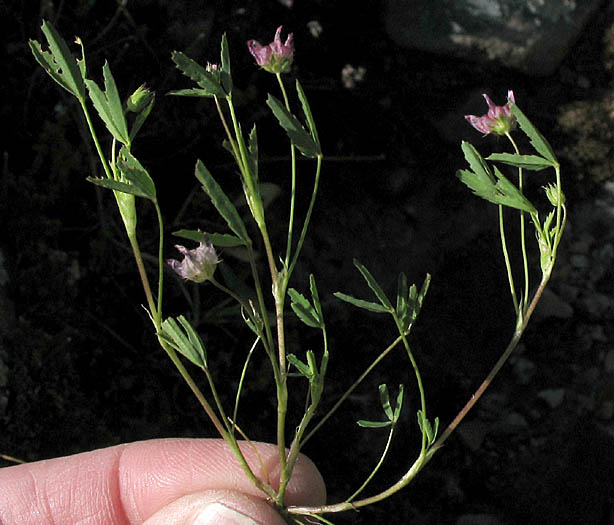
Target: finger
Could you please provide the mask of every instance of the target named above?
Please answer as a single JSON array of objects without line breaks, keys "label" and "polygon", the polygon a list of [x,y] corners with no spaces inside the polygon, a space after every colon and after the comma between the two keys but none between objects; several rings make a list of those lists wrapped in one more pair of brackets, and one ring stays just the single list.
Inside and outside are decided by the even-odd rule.
[{"label": "finger", "polygon": [[184,496],[154,514],[142,525],[207,525],[211,524],[220,525],[230,524],[235,525],[286,525],[286,521],[276,512],[272,506],[260,498],[237,492],[216,490],[218,491],[205,491]]},{"label": "finger", "polygon": [[[164,507],[185,495],[208,490],[230,490],[261,498],[265,496],[247,478],[231,450],[221,439],[165,439],[133,443],[71,456],[0,469],[0,522],[41,524],[86,522],[94,524],[112,523],[120,525],[140,524]],[[315,466],[304,456],[300,456],[287,490],[286,504],[291,505],[319,505],[325,502],[325,490],[323,481]],[[272,487],[277,488],[279,476],[279,462],[276,446],[263,443],[254,443],[255,450],[246,442],[241,442],[240,447],[254,473],[262,480],[268,476]]]}]

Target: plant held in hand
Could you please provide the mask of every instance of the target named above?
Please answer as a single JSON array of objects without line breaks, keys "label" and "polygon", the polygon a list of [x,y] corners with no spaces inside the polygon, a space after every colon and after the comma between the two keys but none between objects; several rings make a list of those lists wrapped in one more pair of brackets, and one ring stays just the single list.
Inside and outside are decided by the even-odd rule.
[{"label": "plant held in hand", "polygon": [[[220,62],[203,66],[179,51],[172,54],[174,65],[196,85],[169,93],[175,96],[208,98],[215,104],[224,133],[224,146],[235,162],[253,227],[249,228],[226,192],[201,160],[196,161],[194,175],[226,226],[224,233],[182,229],[174,235],[199,243],[193,250],[176,245],[184,260],[168,259],[167,264],[184,279],[199,283],[208,282],[229,296],[240,308],[245,323],[255,338],[243,366],[233,407],[224,406],[203,340],[185,316],[165,317],[163,313],[164,265],[164,225],[153,178],[131,151],[132,144],[154,106],[155,94],[143,85],[123,101],[107,62],[103,68],[103,87],[88,77],[84,48],[80,40],[81,58],[77,59],[50,23],[43,22],[42,31],[48,43],[47,51],[35,40],[29,41],[34,57],[56,82],[78,99],[106,177],[87,179],[113,192],[136,262],[146,299],[147,309],[158,341],[191,389],[221,437],[228,443],[246,475],[290,522],[303,523],[310,518],[329,524],[326,514],[364,507],[390,496],[409,484],[440,448],[489,385],[519,341],[551,275],[568,215],[561,186],[560,166],[548,142],[517,107],[511,90],[506,105],[497,107],[486,94],[488,113],[481,117],[470,115],[465,118],[481,133],[507,136],[512,146],[512,153],[494,153],[484,159],[475,147],[465,141],[461,146],[469,168],[458,171],[458,178],[478,196],[498,206],[501,244],[516,316],[514,331],[507,348],[471,399],[439,436],[439,419],[428,416],[425,389],[409,338],[432,280],[428,273],[421,286],[410,285],[404,273],[399,274],[395,295],[390,296],[361,262],[353,261],[372,295],[363,299],[338,291],[336,298],[364,310],[389,317],[397,334],[327,411],[321,410],[329,359],[328,330],[314,275],[310,275],[307,295],[289,286],[308,232],[320,182],[323,153],[311,108],[300,82],[295,82],[296,101],[291,102],[282,74],[290,71],[294,57],[293,34],[281,41],[281,26],[277,29],[273,42],[265,46],[252,39],[247,45],[257,64],[276,76],[281,99],[269,94],[265,104],[288,137],[290,189],[284,247],[274,247],[270,236],[259,169],[259,149],[256,125],[246,135],[239,121],[235,104],[229,49],[226,36],[222,37]],[[403,349],[416,383],[419,399],[416,424],[422,438],[417,456],[402,477],[385,490],[370,496],[362,496],[386,457],[394,434],[398,430],[406,387],[401,384],[393,397],[385,384],[378,389],[385,420],[357,422],[363,428],[387,428],[389,435],[384,451],[365,481],[343,502],[317,507],[287,507],[284,496],[299,454],[305,443],[331,418],[370,372],[398,346]],[[239,448],[239,439],[249,440],[249,429],[239,426],[239,404],[254,349],[261,348],[269,362],[278,413],[273,428],[279,457],[279,480],[258,477]],[[151,287],[137,237],[137,198],[151,203],[158,219],[157,289]],[[287,344],[286,319],[290,314],[320,333],[320,349],[297,356]],[[523,192],[524,173],[554,170],[554,181],[543,188],[552,209],[544,218]],[[242,247],[252,287],[221,271],[223,283],[214,276],[220,262],[216,248]],[[505,228],[505,207],[519,217],[523,286],[516,286]],[[313,161],[313,175],[305,213],[297,212],[297,154]],[[541,278],[536,289],[532,290],[526,244],[526,231],[529,220],[535,230],[540,256]],[[307,399],[298,418],[299,423],[288,430],[289,388],[295,388],[297,378],[307,386]],[[535,151],[521,155],[512,133],[518,125]],[[186,360],[206,376],[210,394],[203,394],[186,366]],[[109,146],[103,147],[90,114],[92,106],[108,132]],[[254,246],[256,242],[263,247],[266,270],[262,272]],[[517,171],[517,184],[503,174],[506,166]],[[293,112],[292,105],[299,107],[299,117]]]}]

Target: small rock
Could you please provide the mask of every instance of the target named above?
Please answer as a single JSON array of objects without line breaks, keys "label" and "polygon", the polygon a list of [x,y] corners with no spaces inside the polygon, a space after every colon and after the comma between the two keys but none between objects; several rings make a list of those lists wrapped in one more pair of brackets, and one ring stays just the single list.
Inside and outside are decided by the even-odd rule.
[{"label": "small rock", "polygon": [[600,419],[607,420],[611,420],[614,416],[614,400],[604,400],[600,405],[597,411],[597,415]]},{"label": "small rock", "polygon": [[555,409],[562,403],[565,396],[565,389],[559,388],[561,389],[546,389],[538,392],[537,396],[541,399],[546,402],[551,409]]},{"label": "small rock", "polygon": [[613,312],[610,311],[614,301],[605,295],[597,292],[592,292],[584,295],[582,302],[588,313],[596,319],[602,319]]},{"label": "small rock", "polygon": [[573,317],[574,311],[573,307],[548,288],[546,288],[538,304],[534,314],[536,319],[554,318],[563,319],[569,319]]},{"label": "small rock", "polygon": [[459,435],[468,448],[474,451],[478,450],[481,446],[488,432],[489,427],[488,423],[475,419],[473,420],[465,421],[459,426],[457,431]]},{"label": "small rock", "polygon": [[505,420],[505,424],[511,427],[520,428],[528,428],[528,423],[525,417],[521,414],[517,412],[511,412]]},{"label": "small rock", "polygon": [[520,357],[515,361],[514,365],[514,371],[518,378],[519,383],[524,384],[528,384],[534,375],[536,371],[536,366],[533,362],[526,358]]},{"label": "small rock", "polygon": [[492,430],[498,434],[505,435],[510,434],[514,434],[521,430],[525,429],[529,427],[529,425],[525,417],[521,414],[517,412],[511,412],[503,420],[496,424]]},{"label": "small rock", "polygon": [[604,325],[591,325],[588,327],[588,331],[593,341],[607,343],[609,340],[605,333]]},{"label": "small rock", "polygon": [[501,525],[499,519],[492,515],[488,514],[479,514],[465,514],[459,517],[456,522],[456,525]]},{"label": "small rock", "polygon": [[522,0],[500,0],[496,2],[484,0],[458,0],[454,2],[445,2],[429,0],[386,0],[384,18],[387,32],[398,45],[409,48],[417,48],[431,52],[482,61],[495,61],[532,75],[541,76],[552,74],[576,40],[586,23],[599,7],[599,2],[566,2]]},{"label": "small rock", "polygon": [[575,267],[581,269],[585,269],[590,267],[590,260],[586,255],[582,254],[574,254],[570,256],[570,263]]}]

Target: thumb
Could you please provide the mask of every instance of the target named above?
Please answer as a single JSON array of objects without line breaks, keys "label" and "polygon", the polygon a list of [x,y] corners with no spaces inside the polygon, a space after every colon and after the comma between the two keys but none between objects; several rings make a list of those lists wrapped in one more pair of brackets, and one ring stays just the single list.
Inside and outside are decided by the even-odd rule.
[{"label": "thumb", "polygon": [[176,500],[161,509],[149,518],[143,525],[207,525],[211,524],[226,525],[283,525],[287,523],[275,510],[271,505],[261,498],[230,490],[209,490],[186,495]]}]

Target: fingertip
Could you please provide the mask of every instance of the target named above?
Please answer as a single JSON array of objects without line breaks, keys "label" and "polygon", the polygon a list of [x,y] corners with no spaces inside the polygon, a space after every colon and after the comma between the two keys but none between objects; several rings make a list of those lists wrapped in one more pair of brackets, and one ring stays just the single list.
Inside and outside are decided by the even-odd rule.
[{"label": "fingertip", "polygon": [[285,503],[290,506],[319,506],[325,504],[327,495],[324,481],[322,476],[314,463],[305,454],[300,454],[293,471],[292,476],[287,488],[285,498]]},{"label": "fingertip", "polygon": [[285,525],[286,521],[281,517],[269,503],[262,499],[239,492],[224,490],[209,490],[183,496],[160,510],[146,521],[143,525],[250,525]]}]

